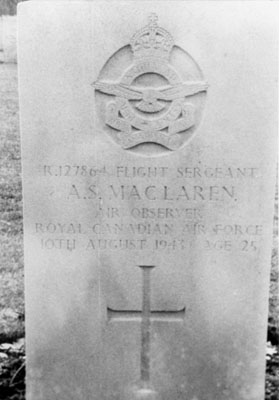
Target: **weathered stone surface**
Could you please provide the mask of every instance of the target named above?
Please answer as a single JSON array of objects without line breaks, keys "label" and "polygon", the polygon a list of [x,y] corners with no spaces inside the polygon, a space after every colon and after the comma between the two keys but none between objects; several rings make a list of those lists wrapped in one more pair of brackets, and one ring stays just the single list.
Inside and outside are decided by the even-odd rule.
[{"label": "weathered stone surface", "polygon": [[267,305],[276,160],[276,85],[277,69],[275,4],[220,2],[135,2],[128,2],[64,3],[26,3],[19,7],[19,64],[24,200],[28,373],[28,400],[113,399],[262,400],[264,395],[264,378]]}]

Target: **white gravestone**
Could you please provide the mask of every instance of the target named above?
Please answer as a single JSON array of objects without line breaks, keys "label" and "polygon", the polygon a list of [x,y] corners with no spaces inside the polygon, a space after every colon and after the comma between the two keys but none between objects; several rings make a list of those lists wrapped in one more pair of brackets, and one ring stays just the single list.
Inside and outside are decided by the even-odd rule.
[{"label": "white gravestone", "polygon": [[235,2],[97,2],[89,3],[52,3],[28,2],[19,6],[19,66],[24,202],[25,267],[26,271],[27,400],[134,400],[264,400],[265,347],[276,157],[277,5],[273,3]]}]

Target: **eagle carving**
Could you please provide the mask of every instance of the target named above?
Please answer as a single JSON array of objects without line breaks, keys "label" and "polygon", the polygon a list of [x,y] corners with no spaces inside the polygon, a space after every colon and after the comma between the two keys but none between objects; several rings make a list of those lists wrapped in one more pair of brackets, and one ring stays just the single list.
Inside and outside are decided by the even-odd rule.
[{"label": "eagle carving", "polygon": [[[112,139],[124,149],[131,149],[142,144],[151,143],[170,150],[177,150],[190,138],[200,118],[208,85],[203,79],[200,69],[192,58],[175,44],[171,34],[157,24],[158,17],[152,14],[147,25],[135,33],[128,44],[112,56],[102,71],[99,78],[92,84],[97,94],[96,99],[104,129],[110,135]],[[177,54],[178,57],[171,58],[172,54]],[[147,149],[146,144],[142,149]],[[113,80],[117,75],[117,81]],[[120,70],[123,72],[119,75]]]},{"label": "eagle carving", "polygon": [[96,81],[93,85],[97,91],[101,92],[108,95],[112,95],[129,100],[140,101],[134,106],[142,112],[154,113],[160,111],[165,108],[165,104],[162,104],[161,100],[168,102],[178,99],[181,99],[207,90],[208,84],[204,82],[194,81],[196,82],[190,82],[156,88],[148,87],[144,87],[130,86],[119,83],[111,83],[99,81]]}]

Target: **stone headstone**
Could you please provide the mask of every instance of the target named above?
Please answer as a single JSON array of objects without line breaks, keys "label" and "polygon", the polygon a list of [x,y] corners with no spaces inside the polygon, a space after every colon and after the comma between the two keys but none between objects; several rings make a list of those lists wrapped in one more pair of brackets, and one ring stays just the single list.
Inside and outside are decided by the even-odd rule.
[{"label": "stone headstone", "polygon": [[277,5],[273,3],[243,2],[110,2],[54,3],[28,2],[19,6],[19,68],[24,200],[24,235],[25,245],[27,337],[27,400],[123,400],[143,399],[180,400],[263,400],[264,394],[265,348],[274,191],[276,166],[276,79]]}]

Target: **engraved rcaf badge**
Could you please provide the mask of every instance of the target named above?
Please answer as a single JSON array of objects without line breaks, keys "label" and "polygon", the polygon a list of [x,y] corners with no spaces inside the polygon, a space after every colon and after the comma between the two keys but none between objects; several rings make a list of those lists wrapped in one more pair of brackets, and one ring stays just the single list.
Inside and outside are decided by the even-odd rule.
[{"label": "engraved rcaf badge", "polygon": [[156,14],[151,14],[148,25],[134,34],[129,45],[123,47],[114,54],[104,66],[99,75],[98,79],[93,85],[95,89],[97,106],[103,127],[116,143],[125,149],[134,149],[141,146],[145,149],[152,144],[168,150],[176,150],[182,147],[192,136],[200,120],[208,86],[203,77],[201,70],[191,56],[179,47],[175,45],[172,36],[164,29],[158,26]]}]

